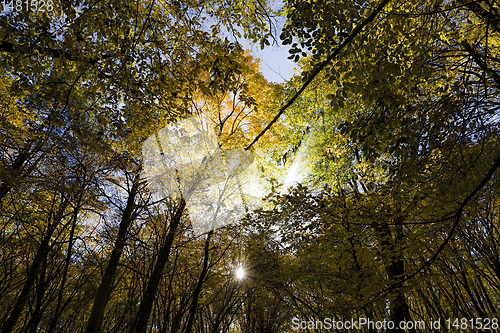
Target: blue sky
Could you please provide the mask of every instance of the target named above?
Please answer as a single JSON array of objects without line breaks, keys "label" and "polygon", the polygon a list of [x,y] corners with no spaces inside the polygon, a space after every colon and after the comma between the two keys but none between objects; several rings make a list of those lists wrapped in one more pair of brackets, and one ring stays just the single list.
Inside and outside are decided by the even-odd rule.
[{"label": "blue sky", "polygon": [[297,67],[294,62],[286,58],[290,55],[288,52],[289,47],[280,45],[274,46],[269,46],[262,50],[261,51],[259,45],[252,45],[241,39],[240,42],[245,49],[249,49],[254,57],[262,59],[261,66],[261,70],[268,81],[280,83],[292,77],[295,73],[294,69]]},{"label": "blue sky", "polygon": [[[238,41],[244,48],[250,50],[253,56],[262,60],[261,65],[261,70],[267,80],[271,82],[280,83],[291,78],[295,73],[294,69],[298,68],[293,61],[286,58],[290,55],[288,52],[290,45],[282,45],[279,39],[281,30],[285,23],[286,18],[279,16],[274,17],[273,26],[274,34],[277,40],[277,45],[266,46],[262,51],[259,44],[252,44],[243,38],[239,38]],[[274,0],[272,6],[275,10],[281,7],[282,5],[281,1]],[[243,35],[242,31],[239,32]]]},{"label": "blue sky", "polygon": [[[282,28],[285,24],[286,18],[282,16],[275,16],[273,21],[274,33],[279,45],[274,45],[268,46],[261,50],[259,45],[252,45],[242,38],[238,40],[242,45],[244,49],[249,49],[254,57],[262,59],[261,70],[267,80],[271,82],[280,83],[291,78],[295,73],[294,69],[298,67],[292,61],[286,58],[290,55],[288,52],[290,45],[282,46],[279,38]],[[283,7],[283,0],[270,0],[269,4],[274,10],[278,10]]]}]

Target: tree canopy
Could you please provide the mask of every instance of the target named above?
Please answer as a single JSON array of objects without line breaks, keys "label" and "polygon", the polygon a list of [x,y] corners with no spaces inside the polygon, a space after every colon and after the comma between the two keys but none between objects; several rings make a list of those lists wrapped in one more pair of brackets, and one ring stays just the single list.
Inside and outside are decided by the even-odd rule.
[{"label": "tree canopy", "polygon": [[[500,6],[496,1],[478,0],[400,0],[312,1],[286,0],[279,4],[262,0],[126,1],[5,1],[0,23],[0,332],[269,332],[349,330],[345,324],[365,318],[374,324],[358,327],[364,332],[500,331],[500,246],[498,197],[500,81]],[[216,136],[218,148],[227,155],[246,149],[257,164],[255,178],[237,180],[254,184],[262,203],[232,224],[199,235],[190,216],[188,193],[177,196],[156,190],[148,179],[149,168],[142,154],[144,142],[161,142],[161,130],[189,118],[204,115]],[[260,62],[241,46],[244,39],[265,48],[282,41],[301,71],[283,83],[269,83],[261,72]],[[223,171],[230,163],[214,167],[203,158],[198,164]],[[395,326],[376,326],[384,321]],[[193,142],[191,150],[201,151]]]}]

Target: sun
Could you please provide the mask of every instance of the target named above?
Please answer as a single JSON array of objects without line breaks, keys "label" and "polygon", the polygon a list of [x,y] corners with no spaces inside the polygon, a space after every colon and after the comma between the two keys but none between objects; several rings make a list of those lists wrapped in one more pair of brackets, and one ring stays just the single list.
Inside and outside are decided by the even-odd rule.
[{"label": "sun", "polygon": [[236,269],[235,274],[236,278],[239,280],[243,279],[245,275],[245,270],[241,266]]}]

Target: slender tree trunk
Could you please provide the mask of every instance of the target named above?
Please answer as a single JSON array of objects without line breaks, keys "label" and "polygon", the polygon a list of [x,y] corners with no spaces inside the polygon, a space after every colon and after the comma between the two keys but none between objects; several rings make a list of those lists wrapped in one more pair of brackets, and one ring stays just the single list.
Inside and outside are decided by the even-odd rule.
[{"label": "slender tree trunk", "polygon": [[171,323],[170,317],[171,313],[171,309],[172,305],[175,301],[175,295],[172,295],[172,284],[174,276],[174,274],[177,264],[177,256],[176,254],[172,267],[172,273],[170,277],[169,282],[166,288],[166,306],[164,306],[162,322],[161,333],[166,333],[168,327]]},{"label": "slender tree trunk", "polygon": [[187,305],[189,301],[189,298],[187,298],[181,297],[180,301],[180,305],[172,321],[171,329],[170,333],[177,333],[179,330],[181,326],[181,321],[184,314],[187,309]]},{"label": "slender tree trunk", "polygon": [[[356,272],[360,278],[362,284],[365,280],[366,280],[365,275],[361,266],[359,262],[357,253],[354,242],[352,237],[348,237],[348,241],[351,248],[351,254],[353,259]],[[362,308],[362,309],[367,319],[368,318],[372,318],[372,313],[365,304]],[[377,332],[371,327],[368,327],[368,331],[369,333],[373,333]],[[349,233],[350,229],[349,223],[346,227],[346,228]],[[359,293],[359,288],[358,291]]]},{"label": "slender tree trunk", "polygon": [[32,333],[36,333],[39,324],[42,317],[42,306],[44,297],[46,290],[46,283],[47,261],[47,257],[45,257],[39,275],[39,280],[35,287],[36,293],[36,299],[34,309],[31,314],[31,317],[26,328],[26,332]]},{"label": "slender tree trunk", "polygon": [[56,307],[53,318],[49,325],[48,333],[53,333],[56,327],[58,319],[62,312],[62,308],[61,308],[63,301],[64,289],[66,284],[68,272],[72,254],[72,250],[74,242],[74,235],[77,222],[77,218],[80,210],[81,200],[81,196],[73,213],[72,221],[69,238],[67,251],[61,284],[59,290]]},{"label": "slender tree trunk", "polygon": [[154,300],[163,271],[170,254],[171,247],[185,207],[185,202],[182,198],[178,206],[175,213],[170,222],[169,229],[162,247],[159,252],[157,261],[154,268],[143,296],[136,319],[130,330],[131,333],[144,333],[146,330]]},{"label": "slender tree trunk", "polygon": [[[387,276],[391,285],[395,285],[406,275],[403,254],[398,251],[403,239],[402,218],[397,218],[395,224],[395,236],[393,239],[391,230],[388,224],[383,224],[376,228],[380,237],[381,252],[388,251],[388,254],[384,256],[383,260]],[[388,331],[400,333],[405,332],[404,330],[399,328],[400,323],[412,320],[405,294],[399,285],[398,286],[393,289],[392,295],[390,298],[390,319],[394,324],[394,329]],[[408,332],[415,332],[415,330],[413,329]]]},{"label": "slender tree trunk", "polygon": [[129,227],[135,218],[134,211],[136,207],[135,202],[136,195],[137,195],[140,182],[140,173],[141,169],[139,168],[135,174],[132,187],[130,191],[125,209],[123,213],[115,243],[105,272],[95,296],[91,314],[87,323],[86,333],[97,333],[100,331],[104,315],[104,311],[110,295],[112,286],[122,252],[126,242],[126,238]]},{"label": "slender tree trunk", "polygon": [[50,241],[56,228],[62,220],[64,215],[64,212],[69,203],[66,199],[62,202],[59,210],[50,224],[45,235],[42,240],[33,260],[31,265],[28,270],[27,278],[20,293],[19,294],[8,318],[4,323],[1,329],[1,333],[10,333],[13,331],[16,324],[23,311],[31,290],[37,278],[39,270],[47,255],[50,249]]},{"label": "slender tree trunk", "polygon": [[213,229],[207,234],[207,238],[205,243],[204,252],[204,257],[202,270],[195,289],[193,293],[193,299],[190,308],[189,313],[188,320],[185,332],[190,333],[192,330],[198,304],[199,297],[201,290],[203,284],[208,271],[209,251],[210,239],[213,233]]}]

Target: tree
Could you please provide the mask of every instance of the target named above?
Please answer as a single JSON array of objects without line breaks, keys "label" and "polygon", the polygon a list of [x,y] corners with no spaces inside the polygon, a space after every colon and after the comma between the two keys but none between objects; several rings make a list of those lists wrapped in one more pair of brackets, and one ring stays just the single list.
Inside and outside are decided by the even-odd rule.
[{"label": "tree", "polygon": [[[131,183],[128,200],[115,195],[103,206],[94,192],[83,193],[73,187],[57,190],[53,182],[57,179],[64,183],[76,164],[80,173],[75,178],[91,180],[105,198],[111,189],[123,186],[119,173],[131,171],[130,162],[137,158],[142,140],[169,122],[191,113],[190,102],[195,94],[217,92],[221,81],[215,64],[233,52],[234,45],[218,35],[221,24],[233,31],[239,26],[251,38],[266,44],[271,32],[271,12],[265,3],[231,2],[232,12],[225,10],[229,3],[222,1],[201,4],[196,1],[179,3],[132,3],[117,1],[112,3],[53,3],[48,11],[12,11],[1,15],[2,36],[0,42],[2,74],[2,125],[0,202],[8,208],[2,220],[2,242],[9,250],[5,258],[14,265],[1,274],[7,278],[3,291],[7,296],[1,309],[5,316],[2,333],[20,329],[22,315],[27,318],[29,330],[35,331],[38,325],[47,325],[50,331],[89,323],[89,331],[97,331],[105,319],[105,308],[120,266],[120,258],[133,221],[142,207],[137,207],[135,199],[143,195],[138,174]],[[117,212],[111,206],[123,208],[122,223],[102,281],[96,271],[86,274],[80,264],[102,265],[106,256],[98,247],[96,238],[92,239],[93,249],[74,251],[74,245],[68,246],[65,261],[54,261],[63,251],[58,242],[74,244],[75,239],[88,240],[82,229],[97,217],[80,213],[93,207],[101,222]],[[24,258],[34,258],[26,268],[15,252],[16,236],[24,240],[34,237],[33,251],[27,251]],[[100,286],[89,318],[83,305],[89,302],[88,298],[80,297],[84,290],[89,291],[94,283]],[[97,155],[90,166],[80,160],[67,162],[76,151],[91,159]],[[39,232],[17,233],[27,225],[29,215],[38,215],[32,226]],[[64,267],[62,276],[48,272],[62,262]],[[224,65],[225,74],[237,69],[238,63]],[[84,282],[67,278],[70,270],[82,277]],[[58,290],[57,299],[49,297],[49,287]],[[71,317],[65,316],[69,306],[77,309]],[[62,278],[59,285],[48,283],[53,278]],[[35,299],[35,309],[25,309]],[[229,84],[234,77],[230,75],[224,78]],[[48,325],[46,314],[53,319]],[[213,26],[207,28],[207,17]],[[57,178],[57,171],[66,176]],[[77,248],[88,246],[84,241]],[[76,300],[84,300],[79,306]]]},{"label": "tree", "polygon": [[[464,6],[460,3],[431,1],[422,3],[400,2],[317,2],[313,3],[292,1],[288,3],[287,24],[281,36],[285,43],[292,43],[291,57],[303,65],[302,82],[290,82],[290,87],[297,91],[278,113],[274,121],[286,110],[288,115],[281,122],[295,127],[290,132],[300,133],[303,125],[314,128],[314,147],[319,156],[311,159],[314,165],[309,177],[319,185],[326,183],[335,190],[328,209],[331,216],[343,216],[346,209],[358,224],[368,226],[388,283],[376,287],[382,296],[372,295],[363,303],[367,305],[380,297],[387,297],[391,302],[391,318],[395,323],[411,319],[410,308],[405,294],[415,281],[438,257],[454,237],[455,232],[476,196],[488,182],[498,167],[498,160],[485,151],[496,151],[497,122],[492,116],[496,112],[497,102],[492,91],[496,89],[495,57],[497,36],[488,28],[487,9],[492,23],[498,9],[485,3],[475,2]],[[442,235],[439,243],[416,261],[412,252],[435,234]],[[368,179],[362,168],[352,166],[371,166]],[[351,183],[349,193],[345,193],[345,183]],[[331,181],[336,178],[341,183],[340,187]],[[490,68],[480,59],[489,59]],[[367,186],[375,181],[375,191]],[[374,171],[379,164],[388,166]],[[304,140],[302,134],[295,140]]]},{"label": "tree", "polygon": [[[446,1],[286,1],[278,11],[265,1],[214,0],[210,1],[131,2],[114,0],[106,3],[54,2],[50,11],[4,11],[0,16],[0,98],[0,300],[1,332],[72,331],[106,332],[292,331],[292,317],[302,320],[360,318],[394,321],[398,332],[403,321],[458,317],[483,318],[498,316],[499,272],[497,204],[498,120],[500,10],[495,2],[466,0]],[[225,157],[246,147],[260,164],[253,181],[270,191],[257,211],[248,211],[244,223],[196,235],[185,198],[160,195],[146,185],[140,147],[167,125],[201,113],[208,115]],[[287,20],[280,36],[303,72],[284,84],[269,84],[259,72],[259,62],[242,49],[238,42],[241,34],[265,47],[274,36],[273,14],[283,13]],[[248,275],[239,281],[233,277],[233,269],[243,264]],[[303,179],[299,185],[288,187],[290,181]],[[286,179],[284,187],[275,179]]]}]

